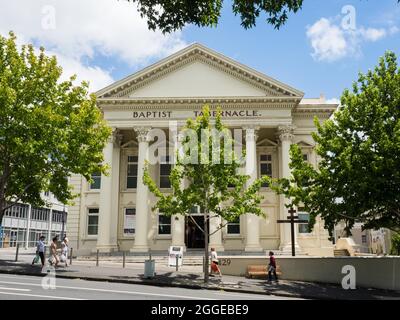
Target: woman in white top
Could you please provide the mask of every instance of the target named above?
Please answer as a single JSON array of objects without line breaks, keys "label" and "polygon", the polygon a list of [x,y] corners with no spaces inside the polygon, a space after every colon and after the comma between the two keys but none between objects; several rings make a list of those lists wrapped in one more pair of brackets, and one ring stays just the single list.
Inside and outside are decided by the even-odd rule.
[{"label": "woman in white top", "polygon": [[60,261],[65,263],[66,268],[68,266],[67,262],[68,256],[68,238],[66,237],[65,236],[61,244],[61,256]]},{"label": "woman in white top", "polygon": [[211,248],[211,273],[215,272],[222,276],[222,274],[218,265],[219,263],[217,253],[215,250],[215,248]]}]

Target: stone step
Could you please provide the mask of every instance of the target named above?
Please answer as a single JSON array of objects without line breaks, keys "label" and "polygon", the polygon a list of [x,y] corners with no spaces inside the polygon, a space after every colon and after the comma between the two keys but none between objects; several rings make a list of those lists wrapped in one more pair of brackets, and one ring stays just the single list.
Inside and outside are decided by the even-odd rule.
[{"label": "stone step", "polygon": [[334,255],[335,257],[346,256],[350,256],[350,254],[347,249],[335,249],[334,251]]}]

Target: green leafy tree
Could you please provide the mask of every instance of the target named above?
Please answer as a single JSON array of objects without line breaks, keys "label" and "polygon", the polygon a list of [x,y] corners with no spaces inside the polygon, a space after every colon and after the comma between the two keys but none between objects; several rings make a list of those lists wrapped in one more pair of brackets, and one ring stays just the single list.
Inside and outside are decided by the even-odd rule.
[{"label": "green leafy tree", "polygon": [[23,201],[37,206],[46,204],[40,195],[42,191],[51,191],[61,202],[66,203],[73,198],[72,190],[68,185],[68,178],[72,173],[80,174],[90,181],[91,174],[97,171],[106,172],[106,166],[101,165],[103,159],[102,150],[111,132],[102,119],[102,114],[96,106],[95,96],[88,96],[88,83],[83,83],[79,86],[73,86],[74,76],[67,81],[60,81],[62,70],[57,64],[56,58],[46,56],[42,47],[37,54],[32,45],[17,47],[15,35],[11,32],[9,38],[0,36],[0,225],[6,209],[10,208],[16,201]]},{"label": "green leafy tree", "polygon": [[[259,205],[262,197],[258,192],[266,178],[258,179],[246,188],[246,183],[250,177],[240,174],[239,171],[243,164],[236,156],[232,146],[234,141],[221,122],[221,111],[218,110],[214,127],[210,119],[210,111],[206,105],[203,109],[203,114],[194,121],[189,119],[183,132],[192,132],[192,135],[186,134],[182,145],[184,151],[177,159],[176,163],[171,172],[170,177],[172,192],[168,194],[161,192],[156,183],[151,177],[147,166],[144,172],[143,181],[157,198],[157,202],[152,210],[157,210],[167,216],[180,215],[188,217],[205,236],[205,282],[209,282],[208,264],[209,236],[213,234],[209,232],[208,221],[218,216],[227,222],[235,222],[243,214],[250,213],[260,216],[265,216]],[[204,215],[204,226],[198,225],[190,214],[192,208],[198,206]],[[224,227],[223,222],[214,233]],[[212,161],[212,159],[219,159],[219,161]]]},{"label": "green leafy tree", "polygon": [[364,74],[360,73],[358,81],[353,84],[353,91],[345,90],[341,99],[341,106],[331,119],[321,123],[315,119],[317,130],[313,137],[317,145],[316,150],[320,160],[316,169],[304,161],[299,146],[291,145],[291,160],[292,178],[272,181],[274,190],[291,199],[291,206],[302,204],[310,214],[310,228],[314,226],[315,219],[319,214],[324,219],[325,225],[331,234],[336,224],[341,221],[345,222],[345,230],[348,235],[355,222],[362,222],[364,229],[372,229],[387,228],[396,232],[400,232],[400,69],[398,68],[396,56],[393,52],[388,52],[380,60],[378,66]]},{"label": "green leafy tree", "polygon": [[[215,27],[218,25],[223,5],[223,0],[126,0],[136,4],[138,12],[147,19],[148,27],[151,30],[159,29],[164,33],[168,33],[182,29],[185,25],[192,24],[201,27]],[[261,16],[266,16],[266,22],[271,25],[276,29],[280,29],[287,21],[290,14],[296,14],[303,6],[304,0],[232,0],[232,10],[234,14],[240,16],[242,28],[249,29],[256,26],[257,19]],[[400,0],[396,0],[399,4]]]},{"label": "green leafy tree", "polygon": [[[159,29],[164,33],[168,33],[181,29],[188,24],[193,24],[200,27],[214,27],[218,24],[223,4],[223,0],[159,0],[127,0],[136,4],[141,16],[146,18],[149,29],[154,30]],[[289,12],[295,13],[302,8],[303,0],[237,0],[233,0],[232,5],[232,9],[235,15],[239,15],[241,19],[241,25],[247,29],[255,26],[257,18],[263,14],[267,15],[267,22],[278,29],[287,21]]]},{"label": "green leafy tree", "polygon": [[394,255],[400,255],[400,233],[396,233],[392,235],[391,244],[391,254]]}]

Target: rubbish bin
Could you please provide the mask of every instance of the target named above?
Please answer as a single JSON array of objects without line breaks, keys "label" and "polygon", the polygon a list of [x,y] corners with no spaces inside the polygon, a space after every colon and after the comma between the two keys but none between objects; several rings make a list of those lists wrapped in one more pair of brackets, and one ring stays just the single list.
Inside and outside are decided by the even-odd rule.
[{"label": "rubbish bin", "polygon": [[155,274],[155,260],[145,260],[145,267],[144,274],[144,278],[153,278]]}]

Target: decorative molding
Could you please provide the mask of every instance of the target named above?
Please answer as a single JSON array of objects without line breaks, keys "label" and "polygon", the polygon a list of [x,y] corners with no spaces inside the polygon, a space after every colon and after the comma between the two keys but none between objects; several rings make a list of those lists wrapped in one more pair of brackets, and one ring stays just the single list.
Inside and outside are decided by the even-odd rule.
[{"label": "decorative molding", "polygon": [[270,146],[275,147],[279,145],[275,142],[267,138],[266,138],[262,140],[257,143],[257,146],[264,147],[266,147],[265,143],[267,142],[269,145]]},{"label": "decorative molding", "polygon": [[212,109],[218,106],[235,109],[294,109],[298,104],[299,100],[290,98],[288,99],[265,97],[204,97],[198,98],[194,97],[192,98],[150,98],[146,99],[140,98],[122,98],[100,99],[97,101],[97,105],[104,111],[113,110],[147,110],[150,108],[165,110],[163,109],[179,109],[183,110],[192,109],[201,109],[205,104],[209,104]]},{"label": "decorative molding", "polygon": [[151,136],[150,138],[149,133],[151,129],[151,127],[135,127],[134,130],[136,133],[138,142],[150,142],[151,140]]},{"label": "decorative molding", "polygon": [[278,127],[278,133],[279,139],[281,142],[286,141],[291,141],[294,139],[294,135],[293,133],[296,127],[292,125],[283,125],[279,126]]},{"label": "decorative molding", "polygon": [[258,132],[260,129],[260,127],[255,125],[246,125],[241,128],[244,130],[245,130],[245,137],[246,141],[254,141],[256,142],[258,138]]},{"label": "decorative molding", "polygon": [[125,143],[126,144],[121,145],[121,148],[128,148],[134,146],[132,147],[137,147],[138,145],[137,141],[133,140],[131,140]]},{"label": "decorative molding", "polygon": [[176,70],[195,61],[200,61],[220,70],[230,75],[264,91],[267,95],[278,96],[303,97],[305,94],[299,91],[243,65],[231,59],[200,45],[195,44],[178,52],[165,59],[105,88],[96,93],[99,99],[107,97],[121,97],[129,95],[131,92]]}]

